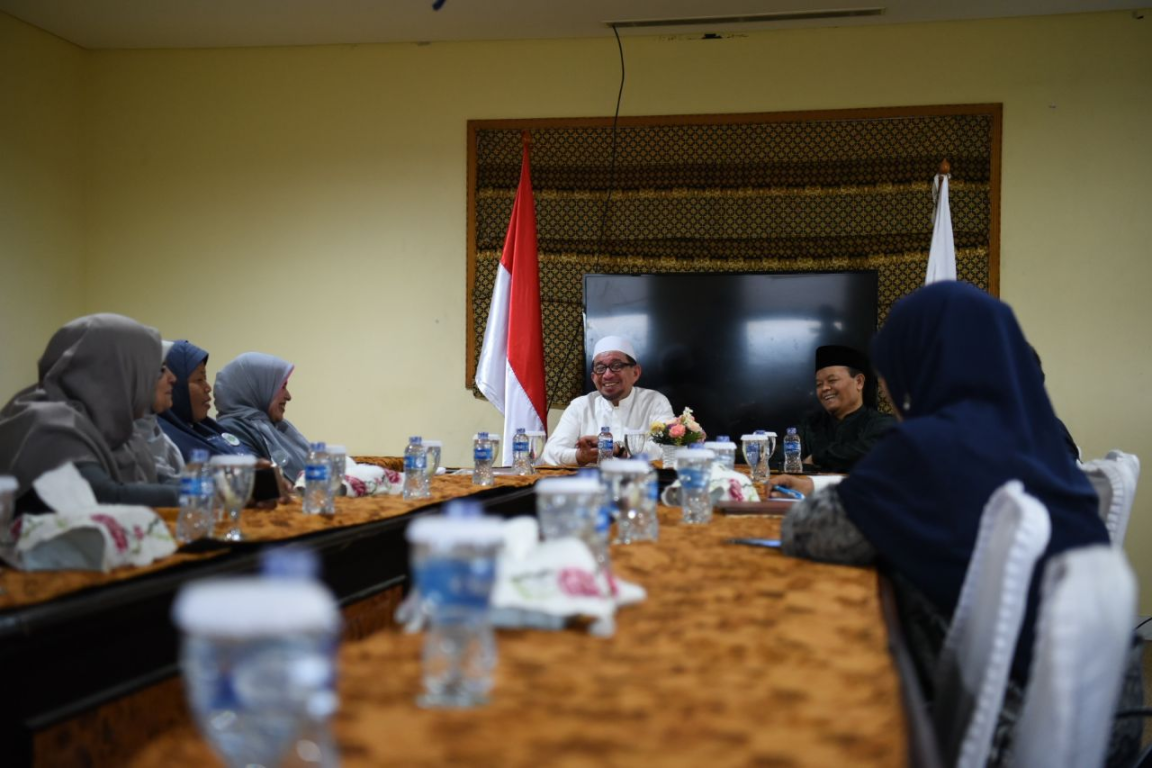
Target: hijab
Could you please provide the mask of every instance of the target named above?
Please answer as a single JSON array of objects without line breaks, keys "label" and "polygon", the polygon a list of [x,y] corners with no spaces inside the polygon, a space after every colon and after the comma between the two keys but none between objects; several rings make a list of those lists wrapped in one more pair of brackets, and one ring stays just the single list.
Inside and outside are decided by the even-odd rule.
[{"label": "hijab", "polygon": [[946,281],[923,287],[897,303],[874,341],[873,360],[904,420],[886,434],[837,489],[849,517],[875,547],[882,560],[916,586],[947,616],[954,610],[974,546],[983,509],[993,491],[1015,478],[1047,507],[1052,522],[1050,543],[1036,569],[1016,667],[1026,675],[1039,582],[1047,558],[1066,549],[1108,541],[1092,487],[1064,449],[1062,434],[1030,348],[1009,306],[965,283]]},{"label": "hijab", "polygon": [[0,412],[0,472],[15,475],[20,485],[19,495],[27,491],[38,476],[67,462],[95,462],[118,482],[156,482],[155,468],[143,440],[134,436],[134,421],[150,412],[161,367],[161,345],[158,331],[116,314],[97,314],[76,319],[55,332],[38,364],[38,383],[18,392]]},{"label": "hijab", "polygon": [[185,340],[174,342],[167,355],[166,363],[176,378],[172,393],[173,406],[159,416],[160,425],[166,435],[175,443],[184,459],[189,461],[192,450],[199,448],[207,450],[210,455],[249,454],[248,450],[242,446],[236,438],[226,433],[215,420],[206,417],[198,422],[194,420],[188,383],[191,376],[200,364],[207,362],[210,353]]},{"label": "hijab", "polygon": [[217,373],[215,381],[216,407],[222,427],[227,428],[232,424],[255,435],[263,442],[266,457],[271,459],[275,451],[282,451],[289,457],[283,468],[286,478],[294,478],[304,469],[310,446],[306,438],[287,419],[273,423],[268,414],[268,408],[287,381],[294,368],[292,364],[274,356],[248,351],[226,365]]}]

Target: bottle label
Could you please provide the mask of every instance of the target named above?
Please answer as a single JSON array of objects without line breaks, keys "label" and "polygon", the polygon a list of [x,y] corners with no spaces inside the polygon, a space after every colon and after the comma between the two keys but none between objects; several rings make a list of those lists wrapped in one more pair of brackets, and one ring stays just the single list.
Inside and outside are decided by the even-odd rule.
[{"label": "bottle label", "polygon": [[474,449],[474,462],[486,462],[492,460],[493,448],[489,445],[476,445]]},{"label": "bottle label", "polygon": [[598,443],[598,447],[599,451],[607,451],[611,452],[613,449],[613,440],[611,436],[600,436]]},{"label": "bottle label", "polygon": [[519,452],[527,452],[528,448],[528,442],[527,438],[518,436],[513,443],[514,451]]},{"label": "bottle label", "polygon": [[707,488],[707,478],[708,472],[701,468],[679,468],[677,473],[681,482],[681,487],[690,490],[700,490]]},{"label": "bottle label", "polygon": [[410,454],[405,456],[404,461],[404,466],[405,470],[422,471],[426,469],[426,455],[421,453],[422,454]]},{"label": "bottle label", "polygon": [[199,477],[182,477],[180,481],[180,495],[193,497],[201,495],[201,481]]},{"label": "bottle label", "polygon": [[329,478],[329,466],[326,464],[308,464],[305,469],[305,481],[327,481]]},{"label": "bottle label", "polygon": [[749,464],[752,465],[759,463],[761,450],[758,442],[750,442],[746,444],[745,450],[746,458]]}]

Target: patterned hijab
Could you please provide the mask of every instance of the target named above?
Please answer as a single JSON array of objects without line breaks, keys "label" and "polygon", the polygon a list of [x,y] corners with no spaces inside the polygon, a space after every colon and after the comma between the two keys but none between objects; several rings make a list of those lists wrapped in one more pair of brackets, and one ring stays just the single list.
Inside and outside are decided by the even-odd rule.
[{"label": "patterned hijab", "polygon": [[1064,447],[1062,432],[1044,388],[1038,366],[1010,307],[968,284],[950,281],[923,287],[895,305],[874,342],[873,360],[904,420],[887,434],[837,488],[848,515],[888,564],[915,585],[947,616],[954,610],[974,546],[983,508],[993,491],[1011,479],[1021,480],[1027,492],[1046,504],[1052,523],[1049,547],[1038,564],[1017,661],[1029,656],[1039,577],[1049,556],[1075,547],[1108,541],[1093,489]]},{"label": "patterned hijab", "polygon": [[293,479],[304,469],[310,446],[306,438],[286,419],[274,424],[268,414],[268,408],[287,381],[294,368],[292,364],[269,354],[250,352],[241,355],[223,367],[216,375],[215,384],[216,408],[222,428],[228,429],[230,423],[236,423],[237,427],[258,435],[264,444],[266,458],[275,459],[274,454],[281,450],[288,456],[283,468],[286,477]]},{"label": "patterned hijab", "polygon": [[39,362],[39,382],[19,392],[0,412],[0,473],[14,474],[20,484],[19,495],[27,491],[38,476],[67,462],[96,462],[114,479],[121,482],[156,482],[155,466],[142,440],[134,437],[134,421],[150,412],[161,367],[161,342],[157,331],[121,315],[98,314],[73,320],[55,333]]},{"label": "patterned hijab", "polygon": [[226,439],[224,430],[209,416],[198,422],[194,420],[188,383],[191,376],[200,364],[207,362],[209,355],[207,351],[185,340],[174,342],[166,357],[166,362],[176,379],[173,388],[173,406],[159,416],[160,425],[166,435],[176,444],[185,460],[189,460],[193,449],[200,448],[207,450],[210,455],[250,453],[231,436]]}]

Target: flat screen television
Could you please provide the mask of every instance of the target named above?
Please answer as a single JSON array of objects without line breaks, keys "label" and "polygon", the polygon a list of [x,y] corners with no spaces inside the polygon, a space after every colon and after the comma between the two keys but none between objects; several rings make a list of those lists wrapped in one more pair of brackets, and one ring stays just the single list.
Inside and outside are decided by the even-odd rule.
[{"label": "flat screen television", "polygon": [[[594,345],[605,335],[621,335],[633,341],[642,370],[638,386],[658,390],[667,396],[677,414],[688,405],[711,438],[725,434],[739,444],[739,435],[759,429],[773,430],[782,438],[787,427],[799,425],[805,414],[820,407],[814,393],[814,357],[817,346],[840,343],[868,353],[877,323],[877,275],[875,270],[827,273],[751,274],[727,273],[675,273],[648,275],[586,275],[584,282],[585,338],[585,391],[593,390],[590,374]],[[865,398],[875,403],[875,385],[869,385]]]}]

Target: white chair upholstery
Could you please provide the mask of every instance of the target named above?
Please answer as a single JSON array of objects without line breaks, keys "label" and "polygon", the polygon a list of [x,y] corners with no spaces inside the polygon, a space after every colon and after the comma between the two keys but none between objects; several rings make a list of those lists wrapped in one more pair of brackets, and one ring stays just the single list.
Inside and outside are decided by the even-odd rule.
[{"label": "white chair upholstery", "polygon": [[1099,545],[1072,550],[1050,560],[1045,571],[1031,672],[1013,742],[1013,765],[1023,768],[1096,768],[1103,765],[1123,680],[1136,605],[1136,580],[1121,550]]},{"label": "white chair upholstery", "polygon": [[1090,480],[1100,499],[1100,514],[1105,523],[1113,546],[1122,547],[1130,516],[1140,472],[1140,463],[1137,456],[1115,450],[1108,453],[1106,457],[1085,463],[1081,467]]},{"label": "white chair upholstery", "polygon": [[933,718],[945,764],[965,768],[983,768],[989,752],[1027,602],[1028,592],[1035,564],[1049,542],[1051,526],[1047,510],[1041,502],[1025,493],[1020,481],[1010,481],[994,492],[984,510],[975,547],[937,667]]}]

